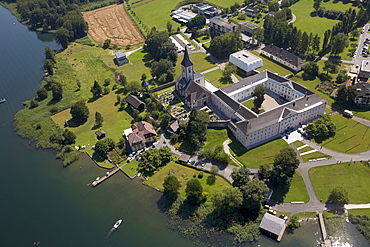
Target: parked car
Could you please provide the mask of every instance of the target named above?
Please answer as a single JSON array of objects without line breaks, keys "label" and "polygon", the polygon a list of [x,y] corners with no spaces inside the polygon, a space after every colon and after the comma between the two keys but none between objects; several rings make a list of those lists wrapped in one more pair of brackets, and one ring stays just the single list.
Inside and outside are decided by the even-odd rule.
[{"label": "parked car", "polygon": [[272,209],[271,208],[268,212],[273,215],[276,215],[276,211]]}]

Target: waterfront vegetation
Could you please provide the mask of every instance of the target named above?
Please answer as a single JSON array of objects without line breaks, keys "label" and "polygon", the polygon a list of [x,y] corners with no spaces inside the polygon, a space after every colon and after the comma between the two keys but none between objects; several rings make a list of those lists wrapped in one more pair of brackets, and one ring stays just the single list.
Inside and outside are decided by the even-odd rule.
[{"label": "waterfront vegetation", "polygon": [[356,225],[357,229],[365,236],[368,241],[370,241],[370,227],[369,223],[370,221],[370,217],[368,214],[358,215],[353,215],[351,213],[349,218],[352,223]]},{"label": "waterfront vegetation", "polygon": [[366,166],[361,162],[347,162],[345,163],[335,164],[327,166],[317,167],[309,169],[309,175],[316,193],[318,199],[324,202],[327,200],[331,192],[334,187],[340,186],[346,189],[349,193],[349,203],[368,203],[370,200],[370,196],[368,182],[368,178],[370,174],[370,168]]},{"label": "waterfront vegetation", "polygon": [[366,208],[364,209],[348,209],[348,213],[351,215],[366,215],[370,217],[370,208]]},{"label": "waterfront vegetation", "polygon": [[[216,177],[215,183],[209,183],[209,178],[210,174],[209,171],[203,170],[197,170],[193,168],[178,164],[172,161],[148,178],[148,179],[145,183],[148,185],[155,187],[162,191],[163,191],[163,186],[164,178],[169,175],[173,175],[177,177],[181,184],[180,192],[181,196],[186,197],[185,188],[186,190],[186,184],[190,179],[194,178],[198,179],[201,184],[203,188],[203,191],[211,195],[217,190],[221,191],[225,187],[231,187],[230,183],[225,179],[223,177],[217,176]],[[203,176],[199,175],[202,171]]]},{"label": "waterfront vegetation", "polygon": [[307,203],[310,199],[305,185],[301,174],[297,171],[296,171],[292,179],[291,185],[290,186],[286,192],[286,189],[280,188],[276,189],[273,194],[272,197],[273,200],[281,203],[286,202],[302,202]]},{"label": "waterfront vegetation", "polygon": [[338,215],[337,212],[339,211],[324,211],[323,215],[324,217],[325,223],[327,230],[328,235],[332,237],[337,237],[341,238],[340,241],[345,241],[347,238],[346,234],[346,230],[344,217],[344,213],[345,212],[341,211],[342,215]]}]

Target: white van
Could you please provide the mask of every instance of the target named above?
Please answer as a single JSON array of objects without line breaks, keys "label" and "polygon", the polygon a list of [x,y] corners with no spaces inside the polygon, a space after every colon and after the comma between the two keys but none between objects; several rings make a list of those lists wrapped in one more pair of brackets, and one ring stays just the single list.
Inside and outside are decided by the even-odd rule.
[{"label": "white van", "polygon": [[344,111],[343,115],[351,118],[355,115],[350,111],[348,110],[344,110]]}]

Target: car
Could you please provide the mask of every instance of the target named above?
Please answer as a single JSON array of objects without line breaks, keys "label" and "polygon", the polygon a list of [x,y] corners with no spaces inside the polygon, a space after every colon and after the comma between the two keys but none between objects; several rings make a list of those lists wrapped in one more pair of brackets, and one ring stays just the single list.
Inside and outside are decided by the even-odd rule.
[{"label": "car", "polygon": [[288,216],[284,216],[283,219],[286,221],[288,218]]},{"label": "car", "polygon": [[206,165],[203,163],[202,162],[201,167],[204,167]]},{"label": "car", "polygon": [[269,209],[268,213],[273,214],[271,215],[276,215],[276,211],[272,209]]},{"label": "car", "polygon": [[285,216],[285,214],[282,214],[278,217],[281,218],[283,219]]},{"label": "car", "polygon": [[191,165],[194,165],[195,163],[195,161],[191,161]]},{"label": "car", "polygon": [[272,209],[271,206],[270,206],[266,204],[265,206],[264,204],[264,208],[268,210]]}]

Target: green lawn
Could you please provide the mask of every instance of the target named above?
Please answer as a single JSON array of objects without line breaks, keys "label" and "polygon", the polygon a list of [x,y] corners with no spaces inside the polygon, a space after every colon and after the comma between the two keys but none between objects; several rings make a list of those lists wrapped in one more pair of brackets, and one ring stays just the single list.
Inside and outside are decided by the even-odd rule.
[{"label": "green lawn", "polygon": [[[206,54],[202,53],[193,53],[189,55],[191,60],[193,63],[193,67],[194,71],[199,73],[205,71],[214,67],[216,67],[216,63],[215,65],[210,58]],[[182,68],[181,63],[183,59],[183,55],[182,55],[178,57],[178,58],[175,69],[176,73],[175,74],[175,79],[179,77],[180,76],[182,72]]]},{"label": "green lawn", "polygon": [[254,100],[253,99],[249,99],[249,100],[243,102],[242,105],[243,105],[248,108],[251,109],[254,107],[254,103],[253,105]]},{"label": "green lawn", "polygon": [[306,144],[302,143],[304,142],[299,141],[294,141],[293,143],[297,148]]},{"label": "green lawn", "polygon": [[302,201],[306,203],[309,202],[309,196],[301,174],[298,172],[296,172],[293,177],[291,185],[288,191],[279,190],[275,190],[273,194],[272,199],[276,201],[281,203],[284,202],[300,202]]},{"label": "green lawn", "polygon": [[315,149],[309,146],[308,146],[303,148],[298,150],[300,154],[301,153],[302,153],[313,150]]},{"label": "green lawn", "polygon": [[143,49],[138,51],[137,51],[132,54],[128,56],[129,62],[129,63],[122,66],[118,69],[116,70],[122,71],[122,74],[126,76],[128,81],[140,81],[141,76],[144,72],[146,74],[148,78],[151,78],[151,69],[147,66],[145,65],[151,60],[147,61],[146,57],[148,56],[146,52],[145,53]]},{"label": "green lawn", "polygon": [[[132,118],[125,110],[119,112],[118,106],[114,105],[116,101],[116,95],[112,91],[110,94],[106,95],[91,103],[87,103],[90,113],[89,117],[87,122],[77,127],[69,127],[70,130],[75,133],[77,137],[76,141],[76,145],[86,145],[86,150],[91,154],[93,153],[92,146],[98,141],[96,137],[95,132],[100,129],[105,130],[107,137],[111,138],[117,142],[122,135],[124,129],[130,128],[131,124]],[[56,114],[52,116],[53,121],[63,128],[65,121],[71,119],[70,110],[71,109],[67,109]],[[95,113],[96,111],[100,112],[103,116],[104,120],[102,127],[98,129],[94,129],[95,117]]]},{"label": "green lawn", "polygon": [[214,70],[203,75],[207,78],[208,82],[209,81],[216,87],[221,89],[226,87],[232,84],[227,83],[224,83],[220,81],[220,80],[223,75],[222,76],[223,71],[221,69],[218,69]]},{"label": "green lawn", "polygon": [[350,163],[346,163],[336,164],[332,165],[312,168],[309,171],[309,175],[314,188],[318,199],[322,199],[324,203],[327,199],[332,189],[336,186],[342,186],[348,191],[350,203],[370,203],[370,190],[368,184],[369,184],[370,168],[359,162],[353,163],[355,162]]},{"label": "green lawn", "polygon": [[349,209],[348,212],[349,214],[354,215],[366,215],[370,217],[370,209]]},{"label": "green lawn", "polygon": [[212,40],[210,36],[207,36],[209,37],[202,35],[204,36],[201,36],[197,37],[197,39],[199,43],[203,43],[208,42]]},{"label": "green lawn", "polygon": [[321,7],[324,7],[329,10],[336,10],[344,12],[349,8],[356,9],[356,13],[358,11],[358,7],[354,5],[351,3],[344,3],[341,1],[336,1],[333,0],[329,1],[324,1],[321,3]]},{"label": "green lawn", "polygon": [[224,141],[227,139],[228,139],[228,130],[226,129],[207,129],[206,141],[204,142],[203,149],[213,149],[217,146],[219,145],[222,146]]},{"label": "green lawn", "polygon": [[301,156],[301,158],[302,158],[304,162],[309,162],[311,160],[315,159],[324,158],[329,159],[333,157],[330,156],[325,154],[318,151],[315,152]]},{"label": "green lawn", "polygon": [[[335,24],[339,22],[338,20],[331,20],[326,18],[316,17],[311,17],[310,14],[313,10],[313,2],[310,0],[300,0],[294,4],[290,7],[297,20],[292,24],[303,32],[318,34],[322,44],[323,37],[325,31],[332,28]],[[326,3],[330,4],[329,2]]]},{"label": "green lawn", "polygon": [[200,182],[203,188],[203,191],[209,193],[210,195],[216,190],[223,190],[224,187],[231,186],[228,181],[216,175],[216,180],[215,184],[211,185],[207,184],[207,177],[211,174],[204,172],[203,178],[198,178],[199,171],[195,169],[175,163],[176,162],[170,162],[170,163],[157,172],[152,176],[147,178],[149,179],[145,183],[151,186],[156,187],[161,190],[163,190],[163,182],[166,176],[171,174],[177,177],[181,183],[182,187],[180,189],[180,195],[185,196],[186,183],[195,175]]},{"label": "green lawn", "polygon": [[370,142],[368,141],[370,138],[370,132],[368,127],[349,118],[344,117],[340,114],[336,113],[331,116],[332,120],[333,120],[337,127],[337,131],[335,136],[327,139],[319,144],[327,148],[338,152],[347,153],[358,153],[366,151],[370,149]]},{"label": "green lawn", "polygon": [[[138,164],[139,162],[135,159],[133,160],[129,163],[128,163],[124,166],[121,168],[132,177],[133,177],[138,174]],[[125,160],[124,162],[126,162]]]},{"label": "green lawn", "polygon": [[263,27],[264,23],[264,19],[266,15],[266,14],[261,11],[262,17],[261,19],[257,20],[256,18],[252,19],[252,17],[246,16],[246,19],[244,20],[239,19],[238,16],[234,16],[229,18],[230,19],[236,22],[236,23],[248,21],[249,22],[254,23],[260,26],[261,27]]},{"label": "green lawn", "polygon": [[273,163],[274,156],[282,149],[290,146],[281,138],[276,139],[264,144],[252,149],[248,150],[243,146],[233,137],[231,137],[232,141],[229,145],[230,148],[236,156],[236,160],[237,159],[248,168],[259,168],[259,166],[265,163]]},{"label": "green lawn", "polygon": [[263,67],[256,69],[261,72],[265,70],[268,70],[272,72],[277,73],[281,76],[285,76],[289,74],[294,74],[295,72],[289,70],[289,69],[282,66],[276,62],[262,55],[256,51],[249,51],[253,54],[256,55],[262,59],[263,61]]}]

